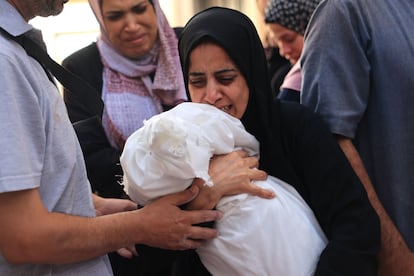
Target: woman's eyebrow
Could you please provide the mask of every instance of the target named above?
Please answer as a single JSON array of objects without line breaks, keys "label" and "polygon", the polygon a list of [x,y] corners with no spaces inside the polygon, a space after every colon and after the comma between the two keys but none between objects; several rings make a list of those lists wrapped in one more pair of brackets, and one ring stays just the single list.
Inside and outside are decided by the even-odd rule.
[{"label": "woman's eyebrow", "polygon": [[[233,68],[224,68],[226,69],[221,69],[214,72],[215,75],[220,74],[231,72],[236,72],[237,70]],[[189,72],[189,76],[197,77],[198,76],[202,76],[206,74],[204,72],[192,71],[194,72]]]},{"label": "woman's eyebrow", "polygon": [[236,69],[232,68],[224,68],[226,69],[222,69],[215,72],[215,74],[219,74],[231,72],[236,72]]},{"label": "woman's eyebrow", "polygon": [[206,74],[202,72],[193,71],[195,72],[189,72],[189,76],[197,77],[198,76],[202,76]]}]

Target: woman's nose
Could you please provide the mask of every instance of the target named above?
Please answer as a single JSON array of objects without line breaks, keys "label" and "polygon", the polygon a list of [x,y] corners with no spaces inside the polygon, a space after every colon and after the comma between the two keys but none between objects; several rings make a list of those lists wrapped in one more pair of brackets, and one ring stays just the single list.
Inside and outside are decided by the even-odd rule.
[{"label": "woman's nose", "polygon": [[290,47],[287,45],[283,43],[280,43],[279,50],[279,54],[282,56],[286,58],[289,56],[290,56],[291,52],[292,52],[291,47]]},{"label": "woman's nose", "polygon": [[140,28],[140,24],[136,22],[135,17],[132,15],[127,15],[125,19],[125,30],[128,31],[135,31]]},{"label": "woman's nose", "polygon": [[206,88],[205,101],[210,104],[215,104],[222,96],[219,85],[214,81],[210,81],[207,85]]}]

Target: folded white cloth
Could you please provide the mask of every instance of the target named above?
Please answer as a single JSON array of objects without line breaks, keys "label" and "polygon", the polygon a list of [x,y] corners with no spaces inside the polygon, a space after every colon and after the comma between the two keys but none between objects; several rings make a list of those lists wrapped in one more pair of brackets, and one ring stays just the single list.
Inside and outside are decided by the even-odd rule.
[{"label": "folded white cloth", "polygon": [[[277,194],[274,199],[269,200],[245,194],[225,197],[218,202],[217,209],[223,212],[223,218],[215,223],[219,232],[219,237],[211,240],[197,250],[202,262],[213,275],[281,275],[288,276],[313,275],[319,256],[326,244],[326,238],[311,210],[293,187],[277,178],[270,176],[266,181],[258,181],[254,183],[266,189],[271,189]],[[121,158],[121,165],[123,169],[125,190],[131,199],[142,205],[164,195],[184,190],[190,185],[195,177],[204,179],[207,185],[213,185],[208,174],[209,161],[213,155],[228,153],[238,148],[248,151],[250,155],[258,156],[259,144],[255,137],[246,132],[241,122],[237,119],[213,106],[195,103],[183,103],[168,111],[157,115],[144,122],[144,126],[135,132],[127,140]]]}]

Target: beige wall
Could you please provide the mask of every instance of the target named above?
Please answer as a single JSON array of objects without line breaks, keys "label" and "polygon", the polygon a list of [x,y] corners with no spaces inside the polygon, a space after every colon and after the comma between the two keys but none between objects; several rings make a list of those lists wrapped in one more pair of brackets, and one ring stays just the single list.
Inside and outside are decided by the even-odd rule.
[{"label": "beige wall", "polygon": [[[42,30],[50,55],[60,63],[66,56],[96,40],[99,31],[99,27],[86,0],[72,0],[66,4],[63,12],[59,16],[44,18],[36,18],[30,21],[34,26]],[[203,6],[211,6],[215,5],[231,7],[242,11],[249,16],[256,25],[261,36],[263,32],[262,18],[260,15],[256,0],[163,0],[159,0],[162,7],[169,21],[171,26],[184,26],[188,19]]]},{"label": "beige wall", "polygon": [[86,0],[82,1],[71,0],[65,7],[62,13],[57,16],[44,18],[40,17],[35,18],[29,22],[36,27],[41,29],[50,54],[56,61],[60,62],[67,56],[76,50],[81,48],[96,40],[96,38],[99,32],[99,27],[91,10]]}]

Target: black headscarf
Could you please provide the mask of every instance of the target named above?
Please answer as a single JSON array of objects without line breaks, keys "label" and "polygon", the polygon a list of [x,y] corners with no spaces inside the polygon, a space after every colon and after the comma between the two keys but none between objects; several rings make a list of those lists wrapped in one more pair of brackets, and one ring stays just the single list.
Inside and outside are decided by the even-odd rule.
[{"label": "black headscarf", "polygon": [[[212,7],[200,12],[192,17],[183,29],[179,44],[179,52],[188,96],[191,100],[188,90],[188,74],[190,54],[194,48],[207,39],[214,42],[225,50],[241,72],[245,78],[250,92],[247,108],[241,120],[247,131],[255,136],[260,143],[260,167],[272,175],[280,177],[286,181],[293,181],[288,177],[282,177],[281,172],[285,173],[292,170],[288,168],[281,168],[287,163],[283,161],[283,150],[280,135],[280,123],[277,119],[280,111],[279,102],[274,102],[270,84],[269,74],[263,47],[254,25],[248,17],[239,11],[222,7]],[[276,167],[275,160],[280,161]]]}]

